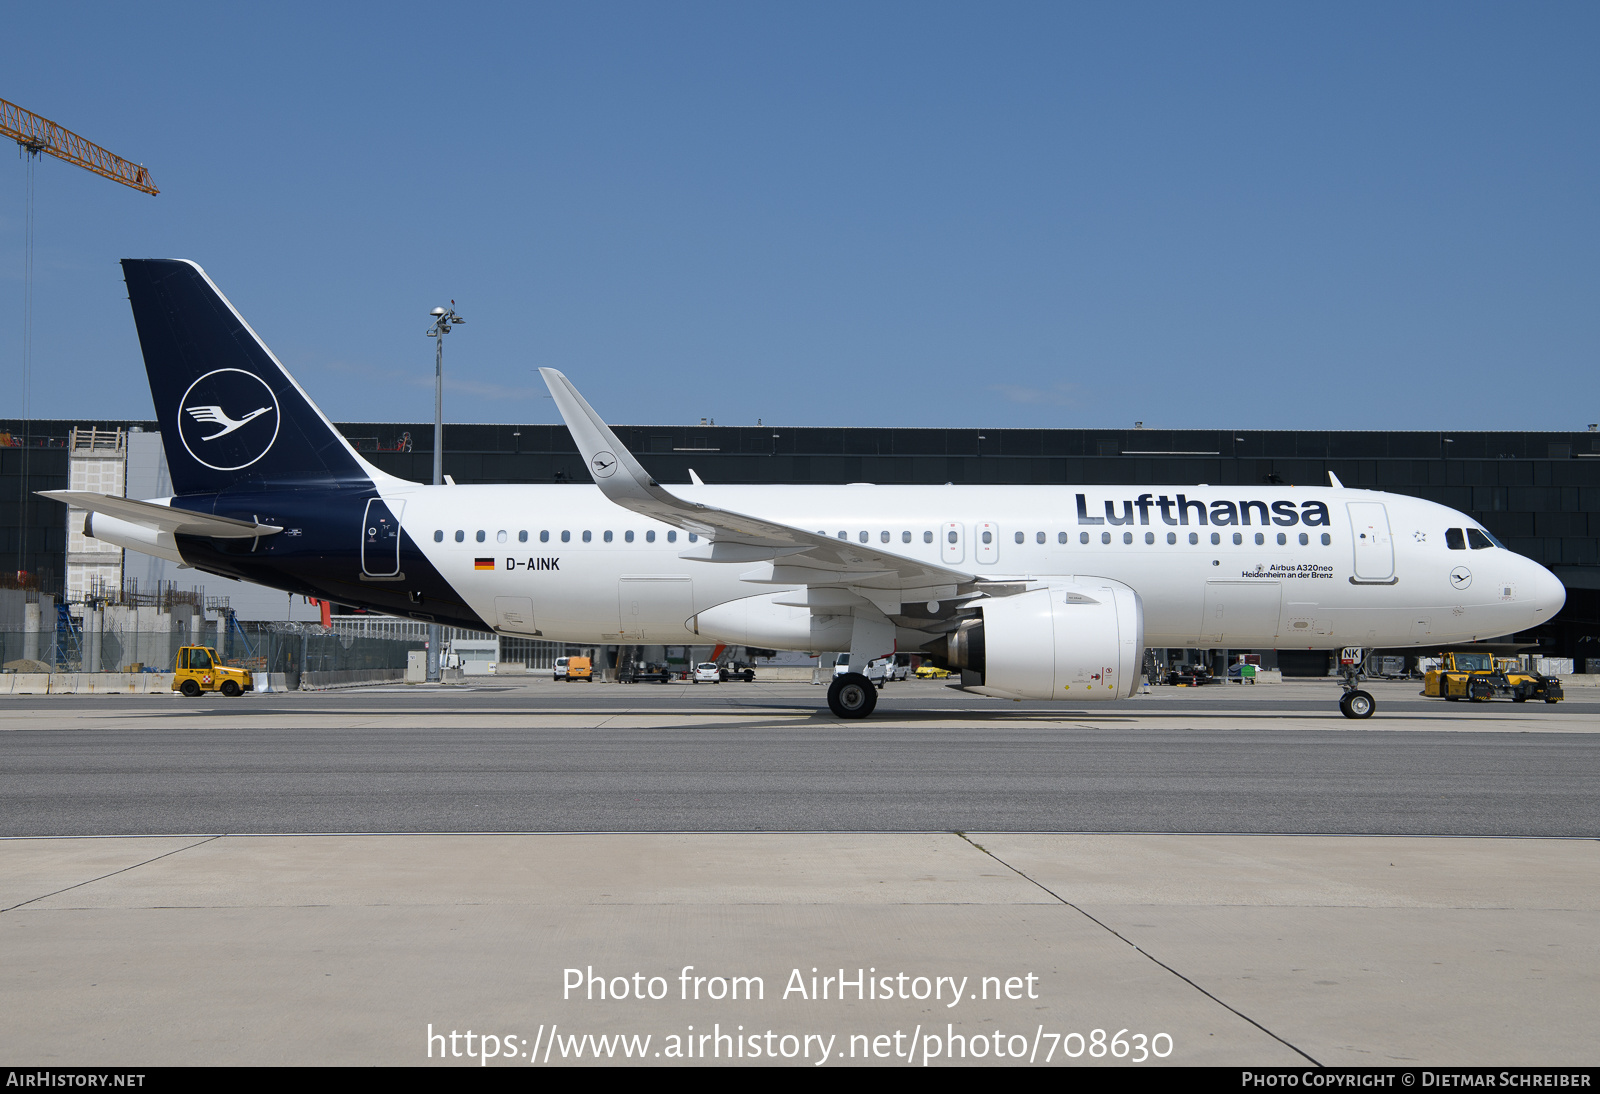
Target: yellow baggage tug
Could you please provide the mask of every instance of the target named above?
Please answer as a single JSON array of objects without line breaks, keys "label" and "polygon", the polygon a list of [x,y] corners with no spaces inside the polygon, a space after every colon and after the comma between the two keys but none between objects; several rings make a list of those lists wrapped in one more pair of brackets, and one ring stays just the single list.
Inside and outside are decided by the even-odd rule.
[{"label": "yellow baggage tug", "polygon": [[1522,671],[1513,659],[1497,659],[1489,652],[1446,652],[1441,654],[1441,665],[1426,672],[1423,696],[1442,697],[1449,701],[1466,700],[1476,702],[1506,697],[1517,703],[1539,698],[1548,703],[1559,702],[1564,696],[1559,679],[1534,672]]},{"label": "yellow baggage tug", "polygon": [[232,697],[253,689],[253,677],[249,670],[222,665],[212,649],[201,646],[185,646],[179,652],[176,660],[172,689],[180,691],[186,696],[195,697],[209,691],[220,691],[223,695]]}]

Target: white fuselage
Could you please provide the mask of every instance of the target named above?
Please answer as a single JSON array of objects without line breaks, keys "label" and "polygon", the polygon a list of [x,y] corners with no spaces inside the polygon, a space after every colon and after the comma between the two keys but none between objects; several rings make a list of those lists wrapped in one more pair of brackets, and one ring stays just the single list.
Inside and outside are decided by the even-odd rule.
[{"label": "white fuselage", "polygon": [[[1501,547],[1450,549],[1446,530],[1479,528],[1469,517],[1434,503],[1375,491],[1305,487],[857,486],[674,486],[685,499],[765,518],[997,581],[1096,576],[1126,583],[1143,598],[1145,643],[1152,647],[1313,648],[1439,645],[1505,636],[1549,620],[1563,604],[1566,591],[1548,569]],[[689,535],[611,504],[594,486],[422,486],[389,479],[379,487],[410,537],[478,615],[502,633],[590,643],[706,641],[693,630],[695,614],[734,600],[768,594],[781,586],[751,582],[752,564],[688,560]]]}]

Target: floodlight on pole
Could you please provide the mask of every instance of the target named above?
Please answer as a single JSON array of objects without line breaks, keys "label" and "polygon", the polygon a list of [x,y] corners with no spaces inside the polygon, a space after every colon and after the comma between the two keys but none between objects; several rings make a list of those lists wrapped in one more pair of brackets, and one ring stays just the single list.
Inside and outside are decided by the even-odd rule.
[{"label": "floodlight on pole", "polygon": [[[437,486],[443,484],[442,457],[443,453],[442,376],[442,349],[444,338],[454,327],[466,321],[454,312],[455,303],[452,299],[450,308],[434,307],[429,313],[434,319],[434,325],[427,330],[426,335],[436,340],[436,373],[435,424],[432,483]],[[438,623],[430,623],[427,657],[427,679],[431,684],[440,680],[440,661],[442,630]]]}]

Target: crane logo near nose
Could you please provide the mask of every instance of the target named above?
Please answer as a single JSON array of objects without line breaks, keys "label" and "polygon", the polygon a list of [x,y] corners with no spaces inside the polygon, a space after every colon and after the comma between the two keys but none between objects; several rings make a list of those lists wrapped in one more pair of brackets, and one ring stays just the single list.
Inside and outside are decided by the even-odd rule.
[{"label": "crane logo near nose", "polygon": [[1466,590],[1472,583],[1472,574],[1466,566],[1457,566],[1450,573],[1449,577],[1452,587],[1458,590]]}]

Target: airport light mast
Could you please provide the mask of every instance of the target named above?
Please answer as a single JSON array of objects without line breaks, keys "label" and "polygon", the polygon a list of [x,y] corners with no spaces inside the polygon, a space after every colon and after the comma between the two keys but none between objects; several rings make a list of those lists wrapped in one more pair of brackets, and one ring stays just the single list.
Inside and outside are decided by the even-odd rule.
[{"label": "airport light mast", "polygon": [[[443,418],[442,413],[442,349],[444,338],[454,327],[466,321],[454,311],[454,299],[450,308],[436,307],[430,312],[435,324],[425,333],[436,340],[436,373],[435,426],[432,483],[437,486],[443,484],[442,457]],[[440,681],[440,660],[442,629],[437,623],[430,623],[427,662],[427,679],[431,684]]]}]

